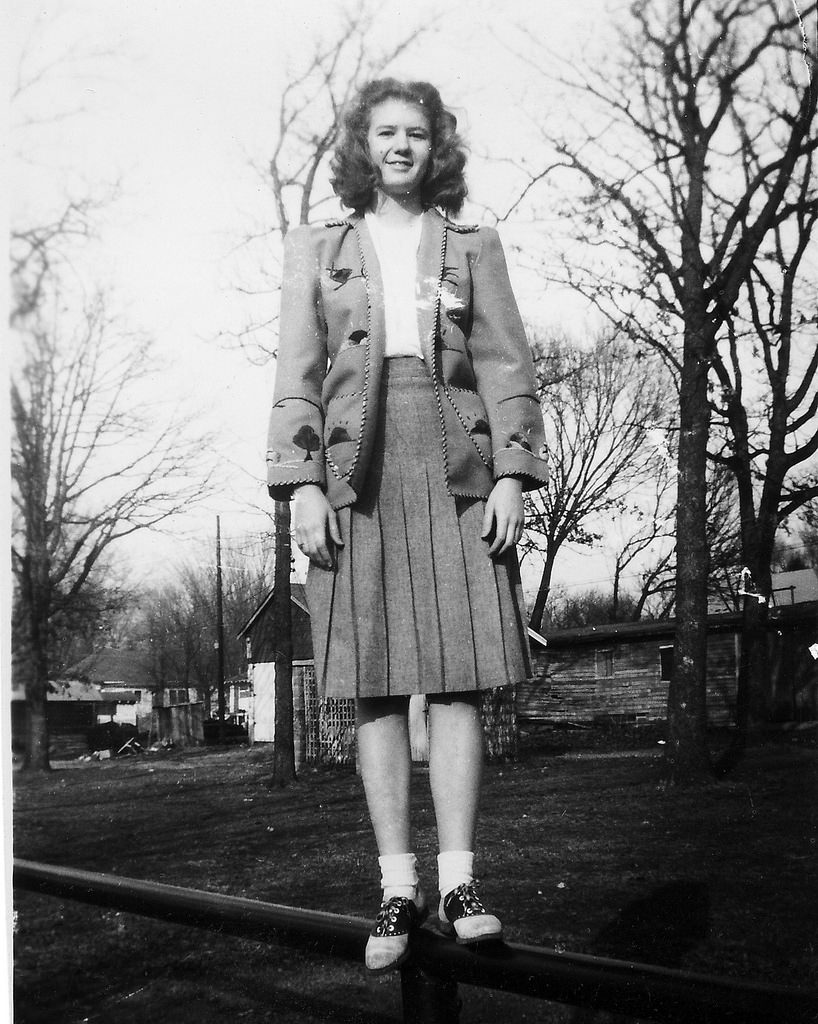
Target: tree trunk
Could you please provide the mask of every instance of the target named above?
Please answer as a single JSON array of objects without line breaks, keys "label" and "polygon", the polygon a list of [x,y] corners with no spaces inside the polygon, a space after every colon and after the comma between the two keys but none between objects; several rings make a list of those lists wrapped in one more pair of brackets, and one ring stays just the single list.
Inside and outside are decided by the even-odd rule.
[{"label": "tree trunk", "polygon": [[668,694],[668,761],[670,781],[676,784],[691,783],[711,775],[706,729],[707,583],[709,562],[706,535],[706,451],[709,428],[709,408],[707,398],[707,360],[703,358],[699,338],[687,336],[685,340],[685,353],[681,379],[680,412],[680,433],[678,457],[677,562],[676,600],[677,624],[674,669]]},{"label": "tree trunk", "polygon": [[611,621],[615,623],[619,621],[620,578],[621,569],[618,563],[614,571],[611,611]]},{"label": "tree trunk", "polygon": [[770,656],[767,627],[772,597],[770,571],[758,568],[756,578],[758,587],[767,600],[760,603],[757,599],[748,599],[743,621],[742,636],[742,648],[747,650],[748,727],[749,733],[757,731],[774,719],[777,711],[776,698],[770,671]]},{"label": "tree trunk", "polygon": [[769,616],[769,604],[751,596],[744,596],[737,680],[735,721],[736,731],[733,741],[717,765],[718,774],[723,775],[731,771],[742,759],[753,731],[764,722],[769,720],[769,653],[767,641],[767,623]]},{"label": "tree trunk", "polygon": [[27,707],[26,735],[26,749],[23,768],[30,771],[50,771],[49,742],[47,718],[48,673],[47,640],[47,627],[38,622],[35,614],[29,607],[28,612],[31,617],[28,665],[28,674],[25,687]]},{"label": "tree trunk", "polygon": [[768,605],[752,597],[746,597],[744,601],[741,636],[741,648],[737,686],[736,724],[744,740],[750,732],[769,717],[767,675],[765,670],[767,666],[766,624],[768,617]]},{"label": "tree trunk", "polygon": [[47,697],[49,685],[49,605],[43,595],[47,593],[47,557],[45,553],[44,529],[37,520],[29,524],[28,552],[24,555],[20,581],[25,641],[25,657],[21,660],[25,667],[25,687],[27,707],[26,728],[26,750],[23,769],[33,771],[46,771],[50,770],[47,716]]},{"label": "tree trunk", "polygon": [[540,583],[530,619],[530,627],[538,632],[542,630],[547,601],[550,593],[550,582],[552,577],[554,562],[549,553],[552,545],[548,544]]},{"label": "tree trunk", "polygon": [[278,785],[286,785],[294,781],[296,776],[294,751],[292,669],[292,626],[290,577],[291,555],[290,528],[290,503],[277,501],[275,505],[275,556],[273,614],[275,626],[275,719],[273,781]]}]

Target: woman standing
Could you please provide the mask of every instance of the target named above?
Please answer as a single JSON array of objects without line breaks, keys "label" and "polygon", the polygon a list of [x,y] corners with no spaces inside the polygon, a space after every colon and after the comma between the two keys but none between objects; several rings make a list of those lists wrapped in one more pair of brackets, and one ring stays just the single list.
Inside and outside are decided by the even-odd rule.
[{"label": "woman standing", "polygon": [[407,717],[410,694],[427,694],[430,735],[429,772],[439,840],[439,926],[465,944],[500,938],[503,929],[476,893],[472,865],[483,752],[479,692],[519,682],[530,670],[515,548],[524,526],[522,491],[546,482],[543,431],[532,361],[496,230],[452,223],[465,198],[465,156],[453,117],[432,85],[384,79],[365,85],[345,114],[333,165],[333,186],[351,217],[293,230],[286,239],[277,375],[268,446],[269,490],[274,499],[294,499],[294,539],[310,560],[307,587],[318,681],[326,695],[356,698],[359,765],[378,848],[384,899],[366,950],[366,965],[377,972],[398,966],[408,955],[409,933],[427,912],[412,850],[409,814],[410,753]]}]

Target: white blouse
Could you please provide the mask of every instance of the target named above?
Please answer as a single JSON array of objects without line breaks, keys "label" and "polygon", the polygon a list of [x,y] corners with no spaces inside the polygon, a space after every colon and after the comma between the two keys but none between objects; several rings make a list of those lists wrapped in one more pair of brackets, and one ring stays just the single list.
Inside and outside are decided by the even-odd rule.
[{"label": "white blouse", "polygon": [[415,217],[406,223],[387,223],[369,211],[365,216],[379,262],[384,291],[385,333],[385,357],[414,356],[423,359],[418,329],[416,296],[417,256],[421,235],[422,217]]}]

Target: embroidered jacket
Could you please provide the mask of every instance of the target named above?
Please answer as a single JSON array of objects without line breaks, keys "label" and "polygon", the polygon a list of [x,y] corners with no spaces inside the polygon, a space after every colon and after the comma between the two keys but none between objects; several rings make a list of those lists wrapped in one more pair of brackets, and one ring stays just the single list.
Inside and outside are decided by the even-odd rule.
[{"label": "embroidered jacket", "polygon": [[[385,342],[383,290],[378,260],[363,216],[356,215],[322,225],[293,228],[285,241],[279,348],[267,454],[269,492],[273,498],[287,501],[298,483],[320,484],[334,509],[353,504],[361,492],[374,439]],[[437,400],[448,491],[455,496],[487,497],[496,478],[520,476],[526,489],[540,487],[547,479],[543,426],[531,354],[510,284],[500,239],[494,228],[454,225],[432,209],[423,214],[416,293],[419,336]]]}]

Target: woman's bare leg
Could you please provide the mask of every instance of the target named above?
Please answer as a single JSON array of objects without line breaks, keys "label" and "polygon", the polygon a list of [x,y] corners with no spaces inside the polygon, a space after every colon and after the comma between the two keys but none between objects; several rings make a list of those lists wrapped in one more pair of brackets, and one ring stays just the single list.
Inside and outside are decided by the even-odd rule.
[{"label": "woman's bare leg", "polygon": [[474,887],[474,846],[483,762],[483,737],[479,694],[470,693],[459,696],[436,695],[429,698],[430,734],[430,779],[439,837],[438,873],[440,896],[438,916],[443,929],[456,935],[458,941],[468,944],[500,939],[503,927],[497,917],[487,912]]},{"label": "woman's bare leg", "polygon": [[378,849],[380,855],[401,854],[411,851],[410,839],[409,801],[411,762],[408,726],[409,697],[392,697],[360,698],[356,704],[358,759],[368,807]]},{"label": "woman's bare leg", "polygon": [[384,901],[366,945],[365,964],[370,971],[380,972],[390,970],[400,965],[409,954],[409,937],[419,918],[417,875],[415,857],[410,851],[409,797],[411,762],[408,723],[409,697],[359,698],[356,707],[359,764],[369,810],[378,848]]},{"label": "woman's bare leg", "polygon": [[430,782],[437,824],[440,851],[472,851],[474,845],[483,763],[483,734],[480,713],[479,695],[470,693],[461,695],[432,695],[428,697],[430,729],[430,747],[429,760]]}]

